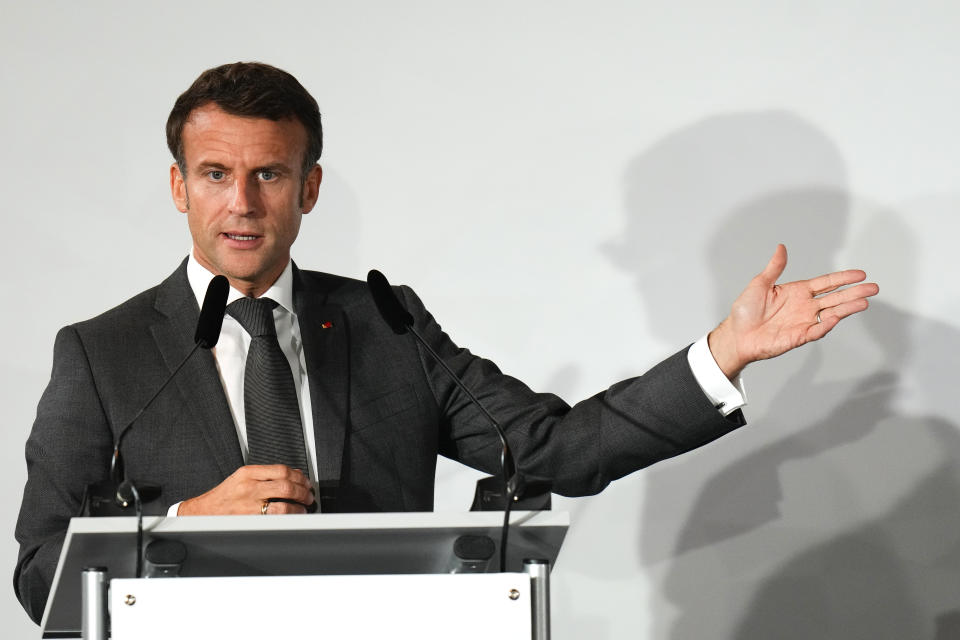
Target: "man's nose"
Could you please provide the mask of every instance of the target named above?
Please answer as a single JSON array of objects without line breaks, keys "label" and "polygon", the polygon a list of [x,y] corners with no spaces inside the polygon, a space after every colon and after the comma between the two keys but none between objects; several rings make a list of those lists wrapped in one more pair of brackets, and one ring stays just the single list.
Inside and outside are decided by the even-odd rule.
[{"label": "man's nose", "polygon": [[258,200],[258,185],[257,181],[245,176],[240,176],[234,181],[231,203],[231,213],[239,215],[246,215],[255,213]]}]

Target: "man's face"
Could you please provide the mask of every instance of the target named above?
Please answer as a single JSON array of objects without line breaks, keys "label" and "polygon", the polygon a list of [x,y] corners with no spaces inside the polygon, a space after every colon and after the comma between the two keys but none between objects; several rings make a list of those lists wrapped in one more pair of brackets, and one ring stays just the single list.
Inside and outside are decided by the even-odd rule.
[{"label": "man's face", "polygon": [[306,146],[306,132],[302,124],[295,119],[278,121],[230,115],[212,103],[193,111],[181,134],[187,175],[182,175],[177,163],[171,166],[171,191],[178,210],[187,213],[196,259],[212,273],[226,275],[233,287],[248,295],[259,296],[275,281],[290,259],[290,248],[298,234],[302,215],[311,211],[316,202],[321,173],[320,166],[314,166],[303,181],[302,161]]}]

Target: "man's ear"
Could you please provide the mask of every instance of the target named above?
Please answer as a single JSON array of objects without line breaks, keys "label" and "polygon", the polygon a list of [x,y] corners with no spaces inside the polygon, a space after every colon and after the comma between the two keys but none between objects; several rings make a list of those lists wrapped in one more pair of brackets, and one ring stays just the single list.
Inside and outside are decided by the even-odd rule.
[{"label": "man's ear", "polygon": [[178,210],[184,213],[188,212],[189,204],[184,178],[177,163],[173,163],[170,167],[170,186],[172,198]]},{"label": "man's ear", "polygon": [[319,164],[315,164],[309,171],[303,185],[301,199],[301,211],[304,215],[308,213],[315,207],[318,197],[319,187],[322,180],[322,169]]}]

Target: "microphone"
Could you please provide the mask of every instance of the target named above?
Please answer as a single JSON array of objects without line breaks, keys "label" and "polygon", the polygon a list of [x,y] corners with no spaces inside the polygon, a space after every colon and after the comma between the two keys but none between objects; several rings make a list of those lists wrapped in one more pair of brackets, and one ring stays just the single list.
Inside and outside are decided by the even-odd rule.
[{"label": "microphone", "polygon": [[[517,467],[516,460],[509,446],[505,433],[499,424],[479,400],[417,331],[414,327],[414,318],[397,298],[385,276],[376,269],[369,271],[367,281],[371,295],[378,310],[385,321],[397,335],[402,335],[409,332],[414,338],[446,372],[457,386],[484,415],[496,431],[502,444],[501,459],[504,506],[504,521],[500,549],[500,572],[505,571],[509,515],[512,505],[519,499],[518,490],[523,486],[523,479]],[[536,487],[542,491],[544,483],[540,482]],[[478,495],[480,490],[481,479],[478,484]],[[545,502],[539,498],[538,503]]]},{"label": "microphone", "polygon": [[218,343],[224,317],[226,303],[229,293],[229,282],[225,276],[217,275],[209,283],[200,312],[194,339],[195,343],[204,349],[211,349]]},{"label": "microphone", "polygon": [[379,271],[374,269],[368,272],[367,283],[376,306],[382,317],[397,335],[404,335],[413,324],[413,317],[401,304],[394,294],[386,277]]},{"label": "microphone", "polygon": [[409,331],[420,344],[447,373],[456,384],[482,412],[497,432],[503,447],[501,458],[505,483],[509,486],[516,476],[516,462],[509,447],[505,434],[499,424],[476,397],[416,330],[413,326],[413,317],[402,305],[395,295],[386,277],[377,270],[371,270],[368,274],[367,284],[380,314],[397,335],[403,335]]}]

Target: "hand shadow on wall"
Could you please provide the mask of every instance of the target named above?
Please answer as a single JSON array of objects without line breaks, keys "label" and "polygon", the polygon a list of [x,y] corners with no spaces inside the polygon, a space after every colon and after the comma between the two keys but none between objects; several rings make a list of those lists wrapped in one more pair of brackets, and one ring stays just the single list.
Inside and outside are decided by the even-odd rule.
[{"label": "hand shadow on wall", "polygon": [[[811,438],[828,446],[835,430],[855,433],[872,424],[870,435],[857,445],[805,465],[806,474],[827,469],[847,478],[837,490],[850,492],[858,518],[840,518],[840,527],[826,523],[825,529],[841,533],[804,549],[762,577],[732,637],[746,639],[772,638],[944,638],[958,636],[956,594],[960,592],[960,437],[957,426],[942,417],[954,391],[943,375],[951,376],[956,352],[960,352],[960,332],[949,325],[878,302],[860,320],[870,340],[883,347],[883,360],[863,370],[871,372],[855,390],[887,378],[898,384],[831,402],[832,413],[796,434],[744,458],[735,467],[759,466],[778,474],[790,453],[799,451],[796,440]],[[886,241],[872,250],[894,264],[905,282],[915,281],[913,236],[908,225],[891,212],[873,214],[863,235]],[[735,478],[752,473],[729,467],[711,479],[688,520],[678,551],[690,547],[707,514],[738,498]],[[677,572],[666,583],[672,597],[691,592],[691,575]],[[917,413],[896,408],[911,393],[925,395],[930,413]],[[685,629],[682,617],[675,628],[674,638],[694,637],[701,624]],[[833,392],[812,386],[813,401]],[[782,397],[770,406],[779,415]],[[749,482],[752,487],[765,481],[756,475]],[[767,503],[770,513],[777,508]]]},{"label": "hand shadow on wall", "polygon": [[[869,312],[850,320],[821,344],[809,345],[777,362],[779,380],[757,380],[757,376],[769,369],[774,362],[755,363],[744,374],[748,387],[759,387],[758,395],[770,413],[752,416],[749,405],[746,409],[750,429],[758,429],[777,439],[713,473],[702,490],[672,553],[678,555],[748,532],[780,518],[783,492],[778,476],[780,467],[790,462],[810,458],[867,436],[879,422],[894,413],[890,406],[903,363],[907,324],[890,305],[874,300]],[[714,237],[709,254],[718,291],[728,281],[745,281],[740,264],[750,256],[763,255],[763,250],[781,237],[793,248],[792,255],[802,252],[806,277],[817,275],[835,262],[834,253],[845,233],[848,196],[842,192],[826,190],[797,190],[766,196],[731,215]],[[887,348],[887,363],[879,367],[870,366],[884,350],[886,345],[893,345],[894,352]],[[744,256],[732,257],[729,251],[739,238]],[[860,344],[865,322],[872,330],[865,344]]]},{"label": "hand shadow on wall", "polygon": [[[904,371],[922,380],[924,371],[952,371],[949,361],[960,346],[960,334],[951,327],[901,311],[882,301],[882,295],[867,314],[846,321],[824,341],[770,362],[753,365],[745,376],[755,404],[747,409],[747,429],[699,451],[648,470],[639,544],[643,563],[663,570],[663,595],[675,610],[653,605],[653,637],[689,638],[850,637],[930,637],[935,624],[947,630],[955,619],[950,604],[960,572],[955,509],[960,497],[960,440],[955,426],[940,417],[905,415],[895,405]],[[817,128],[787,113],[767,112],[710,118],[664,139],[633,163],[627,176],[629,216],[625,240],[604,249],[637,277],[641,298],[649,301],[651,327],[672,342],[688,341],[706,319],[707,304],[690,292],[713,290],[720,304],[712,311],[720,316],[781,240],[790,248],[790,263],[782,281],[810,277],[837,268],[836,255],[845,245],[851,203],[844,164],[835,146]],[[892,212],[871,215],[888,245],[876,248],[877,261],[894,261],[907,282],[915,270],[911,232]],[[911,340],[941,347],[923,352],[942,361],[915,360]],[[693,283],[670,278],[683,255]],[[703,273],[712,275],[713,283],[698,282],[694,263],[706,255]]]}]

